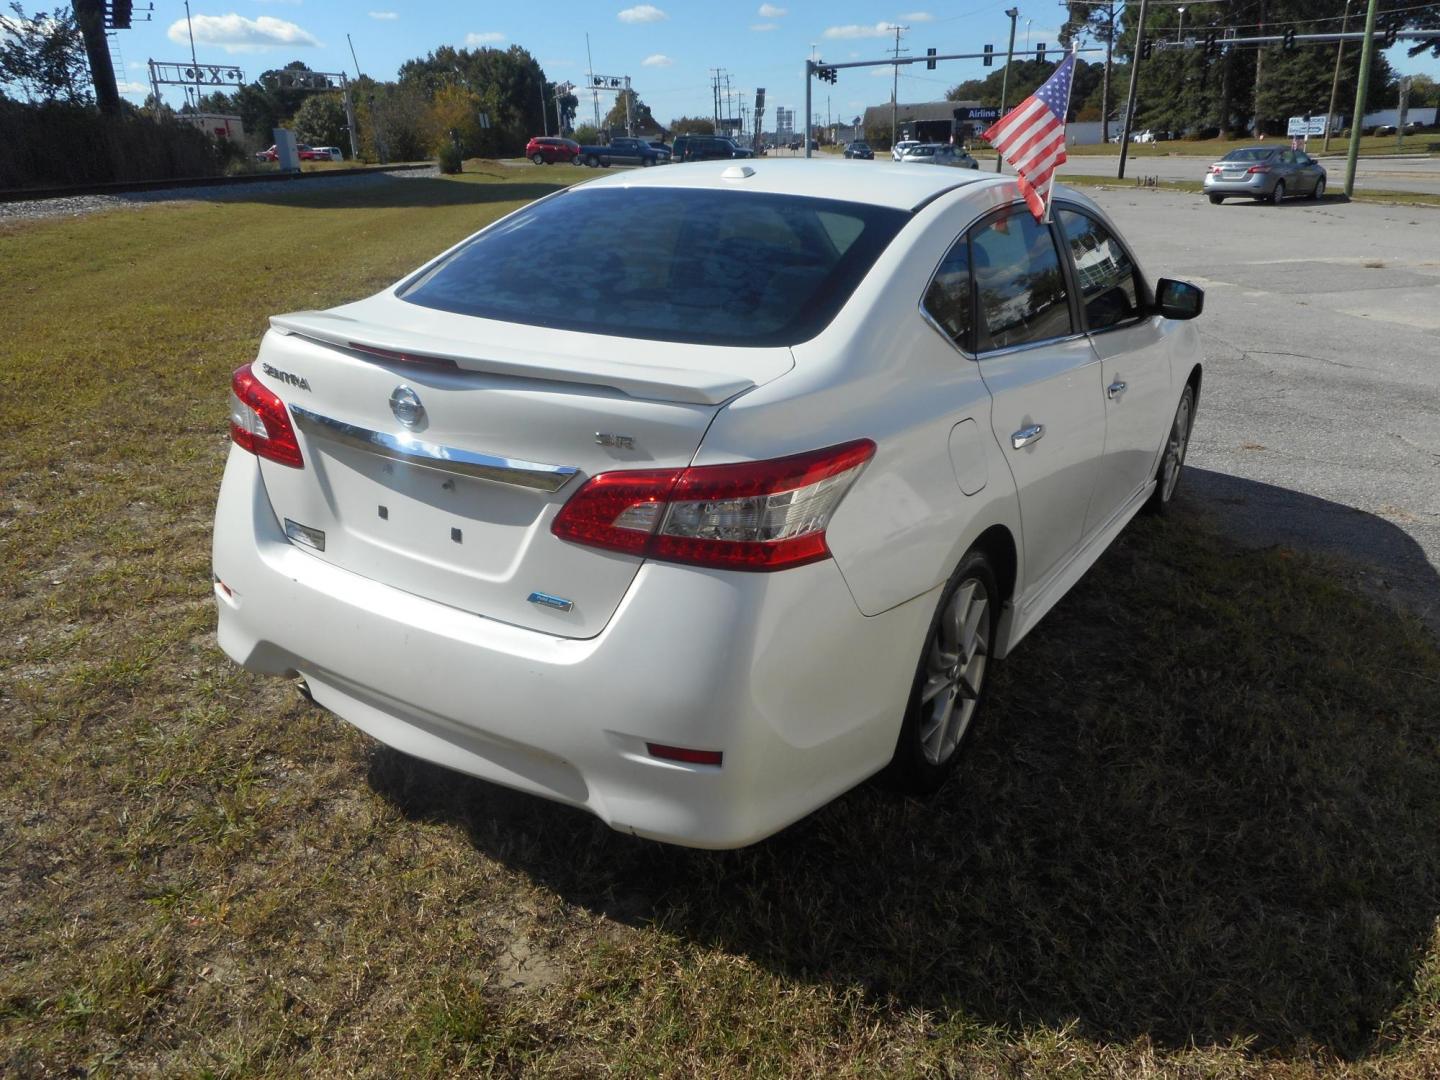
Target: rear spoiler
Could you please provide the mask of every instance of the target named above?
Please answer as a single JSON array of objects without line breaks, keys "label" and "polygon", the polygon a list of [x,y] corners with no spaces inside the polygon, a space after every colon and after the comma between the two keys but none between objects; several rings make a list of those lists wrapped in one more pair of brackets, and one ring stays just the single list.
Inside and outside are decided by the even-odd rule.
[{"label": "rear spoiler", "polygon": [[660,366],[588,355],[577,357],[414,332],[402,331],[328,311],[304,311],[271,317],[270,324],[278,333],[293,334],[363,355],[399,363],[409,362],[449,367],[460,370],[612,388],[632,397],[705,405],[719,405],[759,384],[747,375],[676,366]]}]

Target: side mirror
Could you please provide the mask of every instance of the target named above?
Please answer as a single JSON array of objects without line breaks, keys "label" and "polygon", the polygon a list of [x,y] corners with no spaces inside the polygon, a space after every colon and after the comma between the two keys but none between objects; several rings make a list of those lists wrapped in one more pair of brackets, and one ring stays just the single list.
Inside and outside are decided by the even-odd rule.
[{"label": "side mirror", "polygon": [[1204,298],[1203,290],[1187,282],[1161,278],[1156,286],[1156,306],[1160,314],[1166,318],[1174,320],[1188,320],[1199,316],[1203,310]]}]

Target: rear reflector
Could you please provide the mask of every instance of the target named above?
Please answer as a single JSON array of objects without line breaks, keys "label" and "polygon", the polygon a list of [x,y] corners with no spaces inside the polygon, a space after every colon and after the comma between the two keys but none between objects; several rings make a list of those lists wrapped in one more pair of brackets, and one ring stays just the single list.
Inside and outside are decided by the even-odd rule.
[{"label": "rear reflector", "polygon": [[805,564],[830,557],[824,533],[836,508],[876,449],[869,439],[769,461],[663,470],[630,470],[599,474],[588,481],[563,507],[551,527],[555,535],[572,542],[668,561],[740,570],[771,571]]},{"label": "rear reflector", "polygon": [[296,435],[284,402],[256,378],[249,363],[233,372],[230,399],[230,430],[233,441],[243,449],[259,456],[290,467],[303,468],[303,460]]},{"label": "rear reflector", "polygon": [[722,765],[723,752],[691,749],[646,742],[647,750],[652,757],[692,764],[710,765],[718,767]]}]

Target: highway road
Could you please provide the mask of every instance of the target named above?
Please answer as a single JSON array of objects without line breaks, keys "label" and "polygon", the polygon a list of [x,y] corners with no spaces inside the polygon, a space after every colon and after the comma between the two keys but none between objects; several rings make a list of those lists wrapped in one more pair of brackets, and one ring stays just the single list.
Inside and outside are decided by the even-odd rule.
[{"label": "highway road", "polygon": [[[1440,157],[1375,158],[1361,158],[1357,165],[1356,190],[1382,190],[1440,194]],[[1159,157],[1132,157],[1127,161],[1126,178],[1130,180],[1140,177],[1153,176],[1163,180],[1202,180],[1208,167],[1214,159],[1207,156],[1176,156]],[[1117,155],[1086,155],[1071,157],[1060,169],[1061,175],[1116,176],[1119,159]],[[1345,173],[1344,156],[1317,156],[1327,171],[1329,189],[1335,193],[1341,192]]]}]

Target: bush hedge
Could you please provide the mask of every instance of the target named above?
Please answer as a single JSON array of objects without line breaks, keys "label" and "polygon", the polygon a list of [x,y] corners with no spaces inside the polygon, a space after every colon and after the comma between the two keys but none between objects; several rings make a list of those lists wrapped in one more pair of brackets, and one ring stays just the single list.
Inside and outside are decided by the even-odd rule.
[{"label": "bush hedge", "polygon": [[0,189],[41,187],[197,177],[220,175],[234,151],[199,129],[164,115],[156,117],[129,107],[119,116],[105,117],[93,108],[59,103],[30,104],[0,98]]}]

